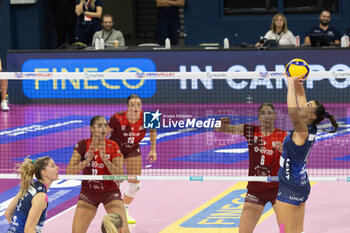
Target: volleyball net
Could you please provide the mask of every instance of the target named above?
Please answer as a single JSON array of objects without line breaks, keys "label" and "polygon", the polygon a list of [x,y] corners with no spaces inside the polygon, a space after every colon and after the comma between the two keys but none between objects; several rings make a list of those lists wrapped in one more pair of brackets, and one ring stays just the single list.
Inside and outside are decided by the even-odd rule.
[{"label": "volleyball net", "polygon": [[[293,127],[289,118],[286,100],[287,92],[287,83],[285,73],[281,72],[122,72],[85,73],[73,72],[59,72],[53,73],[37,72],[31,73],[27,72],[7,73],[0,73],[0,79],[9,79],[10,92],[9,96],[10,112],[1,112],[0,122],[0,178],[19,178],[14,174],[14,167],[28,156],[33,160],[43,156],[50,156],[60,168],[60,179],[94,179],[98,180],[119,179],[161,180],[220,180],[275,181],[277,177],[268,177],[268,167],[280,162],[269,158],[273,152],[264,146],[253,148],[257,152],[261,152],[265,156],[261,166],[254,168],[259,170],[261,177],[248,177],[249,157],[247,140],[243,135],[218,132],[214,129],[220,127],[222,117],[228,117],[232,125],[261,125],[258,116],[258,108],[263,103],[273,103],[276,115],[274,127],[289,132]],[[90,138],[90,119],[96,115],[103,115],[108,121],[115,113],[127,110],[126,98],[132,94],[136,94],[142,98],[143,128],[155,128],[157,132],[157,141],[156,145],[157,159],[153,164],[146,159],[151,149],[151,143],[149,131],[140,143],[142,162],[142,176],[81,176],[65,175],[65,171],[78,141]],[[304,85],[308,100],[320,100],[330,114],[334,115],[339,125],[338,131],[334,134],[323,130],[332,130],[331,123],[327,120],[320,123],[316,141],[309,155],[307,169],[310,179],[316,181],[350,181],[350,72],[346,71],[312,72]],[[130,134],[130,141],[136,135]]]}]

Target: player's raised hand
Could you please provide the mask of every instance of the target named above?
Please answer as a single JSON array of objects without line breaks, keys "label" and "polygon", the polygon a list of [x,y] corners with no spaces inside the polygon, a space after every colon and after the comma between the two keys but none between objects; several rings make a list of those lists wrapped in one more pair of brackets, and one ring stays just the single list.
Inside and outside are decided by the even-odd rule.
[{"label": "player's raised hand", "polygon": [[88,149],[90,150],[85,154],[85,161],[86,159],[89,163],[91,161],[94,156],[94,148],[92,146]]},{"label": "player's raised hand", "polygon": [[306,80],[300,79],[304,76],[302,74],[301,76],[289,77],[287,79],[288,83],[294,83],[298,84],[303,85]]}]

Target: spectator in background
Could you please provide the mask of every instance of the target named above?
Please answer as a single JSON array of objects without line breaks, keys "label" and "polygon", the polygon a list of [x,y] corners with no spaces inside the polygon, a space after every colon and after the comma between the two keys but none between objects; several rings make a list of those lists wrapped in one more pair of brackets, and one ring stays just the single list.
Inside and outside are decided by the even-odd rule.
[{"label": "spectator in background", "polygon": [[52,0],[52,10],[54,14],[55,20],[55,26],[57,38],[57,47],[60,47],[61,45],[66,43],[66,39],[68,36],[68,40],[69,44],[70,44],[74,43],[75,29],[76,20],[75,9],[75,0]]},{"label": "spectator in background", "polygon": [[179,7],[183,7],[185,4],[185,0],[156,0],[156,2],[158,9],[157,33],[158,40],[158,44],[163,45],[165,44],[165,39],[168,38],[170,39],[172,45],[177,45],[179,38],[180,26]]},{"label": "spectator in background", "polygon": [[102,0],[76,0],[75,11],[77,16],[75,38],[76,42],[81,42],[87,45],[90,45],[94,34],[96,31],[101,30],[101,21],[100,19],[102,15]]},{"label": "spectator in background", "polygon": [[[282,14],[278,13],[274,15],[274,16],[271,23],[270,30],[265,34],[264,38],[270,40],[276,40],[277,45],[295,45],[296,41],[294,36],[292,32],[288,30],[286,17]],[[257,47],[262,46],[261,42],[258,42],[255,46]]]},{"label": "spectator in background", "polygon": [[106,14],[103,17],[102,21],[102,25],[103,29],[99,31],[95,32],[95,33],[92,40],[92,44],[94,47],[96,38],[100,38],[99,39],[103,38],[105,46],[109,47],[113,47],[114,45],[114,41],[118,40],[119,42],[119,46],[125,46],[125,43],[123,35],[121,31],[116,30],[113,28],[114,22],[112,15]]},{"label": "spectator in background", "polygon": [[340,43],[340,34],[338,30],[330,26],[329,25],[331,18],[331,13],[327,10],[323,10],[319,16],[319,25],[317,26],[312,27],[308,32],[305,38],[304,43],[306,45],[311,45],[311,43],[309,35],[312,34],[325,34],[327,35],[329,39],[330,45],[339,45]]},{"label": "spectator in background", "polygon": [[[1,107],[2,111],[9,111],[9,109],[7,99],[7,92],[8,84],[8,80],[1,80],[0,84],[1,86]],[[2,72],[2,63],[0,58],[0,72]]]}]

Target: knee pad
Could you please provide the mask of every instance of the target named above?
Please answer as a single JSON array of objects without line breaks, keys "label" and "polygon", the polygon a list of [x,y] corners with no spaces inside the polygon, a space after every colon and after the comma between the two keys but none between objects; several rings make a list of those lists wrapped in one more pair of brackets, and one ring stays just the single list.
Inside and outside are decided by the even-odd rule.
[{"label": "knee pad", "polygon": [[128,185],[125,192],[126,195],[132,198],[135,198],[141,186],[141,183],[128,183]]}]

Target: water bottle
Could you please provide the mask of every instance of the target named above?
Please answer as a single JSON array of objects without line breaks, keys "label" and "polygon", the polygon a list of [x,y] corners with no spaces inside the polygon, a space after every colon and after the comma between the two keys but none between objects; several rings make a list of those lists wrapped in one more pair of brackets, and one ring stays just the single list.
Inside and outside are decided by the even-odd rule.
[{"label": "water bottle", "polygon": [[99,50],[100,48],[100,39],[96,38],[95,43],[95,50]]},{"label": "water bottle", "polygon": [[300,47],[300,37],[298,34],[295,38],[296,44],[295,45],[296,47]]},{"label": "water bottle", "polygon": [[165,43],[165,47],[166,49],[170,49],[171,47],[170,39],[168,38],[166,38]]},{"label": "water bottle", "polygon": [[105,49],[104,39],[102,37],[100,40],[100,49]]},{"label": "water bottle", "polygon": [[345,33],[341,38],[341,47],[349,47],[349,38]]},{"label": "water bottle", "polygon": [[224,38],[223,45],[224,43],[224,49],[229,49],[229,42],[228,38]]}]

